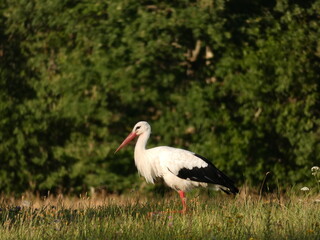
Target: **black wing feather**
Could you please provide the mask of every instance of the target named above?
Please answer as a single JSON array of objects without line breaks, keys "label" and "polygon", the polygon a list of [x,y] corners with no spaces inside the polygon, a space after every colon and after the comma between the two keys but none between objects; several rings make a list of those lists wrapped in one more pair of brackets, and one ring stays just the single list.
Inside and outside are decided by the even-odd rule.
[{"label": "black wing feather", "polygon": [[197,154],[193,154],[197,157],[201,159],[207,163],[209,165],[206,167],[195,167],[191,169],[184,168],[180,169],[177,176],[183,179],[189,179],[193,181],[206,183],[220,185],[229,189],[231,191],[227,191],[226,189],[220,189],[227,193],[231,193],[235,194],[239,192],[239,190],[235,186],[233,181],[222,172],[213,165],[210,161],[203,157]]}]

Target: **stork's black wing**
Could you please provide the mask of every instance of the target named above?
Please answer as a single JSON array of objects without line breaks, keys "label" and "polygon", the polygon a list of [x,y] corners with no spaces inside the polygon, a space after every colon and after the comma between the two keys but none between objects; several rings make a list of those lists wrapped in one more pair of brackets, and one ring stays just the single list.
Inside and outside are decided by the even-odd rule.
[{"label": "stork's black wing", "polygon": [[220,189],[229,194],[231,193],[235,194],[239,192],[238,188],[236,187],[235,187],[234,183],[231,179],[218,169],[208,160],[200,155],[194,154],[197,157],[208,164],[206,167],[194,167],[190,169],[186,168],[181,168],[178,173],[177,176],[183,179],[187,179],[198,182],[202,182],[212,184],[219,185],[224,187],[226,188],[220,188]]}]

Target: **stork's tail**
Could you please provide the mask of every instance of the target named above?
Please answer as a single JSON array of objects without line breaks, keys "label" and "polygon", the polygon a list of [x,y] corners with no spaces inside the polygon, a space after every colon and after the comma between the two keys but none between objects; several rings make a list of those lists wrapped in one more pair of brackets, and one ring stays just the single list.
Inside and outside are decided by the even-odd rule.
[{"label": "stork's tail", "polygon": [[227,187],[221,186],[220,185],[219,189],[228,194],[233,194],[235,195],[239,193],[239,189],[233,185]]}]

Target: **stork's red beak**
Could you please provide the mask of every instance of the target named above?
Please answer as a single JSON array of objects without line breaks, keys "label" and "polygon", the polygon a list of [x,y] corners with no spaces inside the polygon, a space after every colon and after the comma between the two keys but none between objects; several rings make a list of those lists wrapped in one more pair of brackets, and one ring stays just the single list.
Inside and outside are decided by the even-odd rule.
[{"label": "stork's red beak", "polygon": [[117,152],[131,141],[138,135],[134,132],[131,132],[127,137],[121,144],[117,149],[115,152],[115,153]]}]

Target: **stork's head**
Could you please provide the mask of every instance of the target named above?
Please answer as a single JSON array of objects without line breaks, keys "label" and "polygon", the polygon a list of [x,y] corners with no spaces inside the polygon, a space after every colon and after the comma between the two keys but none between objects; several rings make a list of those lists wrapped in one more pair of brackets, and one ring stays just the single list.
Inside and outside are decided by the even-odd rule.
[{"label": "stork's head", "polygon": [[134,127],[132,131],[116,150],[115,153],[125,146],[126,145],[131,141],[137,136],[139,136],[143,134],[143,133],[150,132],[151,130],[151,128],[149,124],[145,121],[139,121]]},{"label": "stork's head", "polygon": [[134,133],[138,136],[144,133],[145,132],[151,131],[150,130],[151,128],[149,124],[145,121],[141,121],[137,123],[134,127],[132,131],[132,133]]}]

